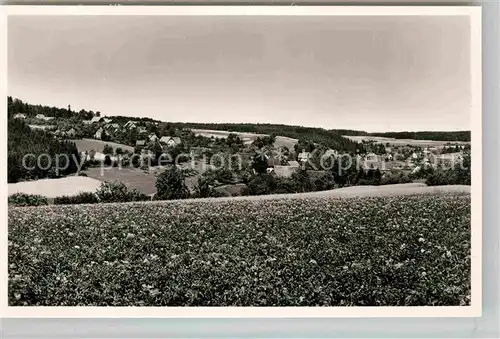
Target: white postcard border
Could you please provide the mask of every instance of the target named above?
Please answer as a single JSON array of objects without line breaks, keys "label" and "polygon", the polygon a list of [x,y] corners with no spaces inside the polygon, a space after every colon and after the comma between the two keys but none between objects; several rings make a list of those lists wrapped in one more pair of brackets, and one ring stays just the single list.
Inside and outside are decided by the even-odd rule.
[{"label": "white postcard border", "polygon": [[[8,307],[7,288],[8,280],[7,183],[4,181],[1,229],[1,246],[3,250],[0,261],[1,267],[0,285],[1,313],[3,317],[24,318],[240,318],[302,318],[347,317],[351,318],[366,317],[478,317],[482,315],[482,132],[482,115],[481,10],[481,6],[278,6],[2,6],[0,14],[0,68],[2,76],[0,80],[0,94],[7,98],[7,20],[9,15],[187,15],[195,16],[218,15],[252,15],[281,16],[285,15],[308,16],[373,16],[434,15],[438,16],[457,15],[469,16],[471,21],[471,89],[472,95],[471,126],[472,169],[471,202],[471,279],[471,306],[463,307],[267,307],[216,307],[210,308],[198,307]],[[6,119],[2,119],[0,134],[3,152],[7,151]],[[1,108],[4,117],[7,116],[6,99]],[[6,178],[6,164],[1,167],[2,175]]]}]

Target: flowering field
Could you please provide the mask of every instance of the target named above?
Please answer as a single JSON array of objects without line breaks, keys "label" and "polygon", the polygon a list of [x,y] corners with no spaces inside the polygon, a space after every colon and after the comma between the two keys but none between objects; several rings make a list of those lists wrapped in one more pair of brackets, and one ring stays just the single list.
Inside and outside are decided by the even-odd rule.
[{"label": "flowering field", "polygon": [[466,305],[470,303],[470,195],[459,193],[413,196],[348,198],[318,198],[267,200],[164,202],[32,207],[9,207],[9,305],[92,306],[329,306]]}]

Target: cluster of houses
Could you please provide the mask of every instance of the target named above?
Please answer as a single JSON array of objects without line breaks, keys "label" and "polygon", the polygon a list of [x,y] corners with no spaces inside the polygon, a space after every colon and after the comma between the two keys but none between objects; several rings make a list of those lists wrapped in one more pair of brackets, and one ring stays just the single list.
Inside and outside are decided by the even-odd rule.
[{"label": "cluster of houses", "polygon": [[112,119],[104,117],[96,117],[98,116],[94,117],[90,120],[85,120],[83,123],[86,125],[98,125],[99,127],[95,133],[93,138],[101,140],[106,135],[112,136],[113,135],[120,130],[120,125],[117,123],[113,123]]},{"label": "cluster of houses", "polygon": [[53,134],[57,137],[67,137],[71,138],[76,136],[77,134],[77,132],[75,128],[73,127],[69,127],[71,128],[63,129],[59,129],[55,131],[54,132]]},{"label": "cluster of houses", "polygon": [[83,122],[86,124],[95,124],[99,126],[93,137],[100,140],[106,135],[111,136],[115,135],[119,131],[130,131],[135,130],[140,139],[136,141],[135,147],[142,152],[148,146],[152,144],[157,143],[162,149],[175,146],[181,144],[181,140],[179,137],[167,136],[163,136],[159,137],[156,133],[148,133],[147,127],[137,121],[131,120],[120,126],[120,124],[112,122],[114,120],[104,117],[94,117],[93,119]]},{"label": "cluster of houses", "polygon": [[[463,152],[464,146],[460,146],[461,151],[457,152],[440,154],[439,148],[435,147],[431,147],[421,150],[416,148],[412,151],[405,157],[399,148],[386,147],[386,154],[380,155],[374,153],[358,154],[351,161],[351,166],[356,166],[357,169],[362,169],[366,170],[373,169],[377,169],[384,173],[394,171],[400,171],[408,174],[417,172],[424,166],[438,167],[439,166],[452,166],[463,160]],[[312,155],[310,152],[302,152],[297,155],[297,161],[288,161],[285,166],[275,158],[268,158],[268,173],[273,173],[277,176],[282,177],[290,177],[301,165],[309,161]],[[322,158],[336,158],[340,153],[335,150],[328,150],[322,154]]]},{"label": "cluster of houses", "polygon": [[378,155],[373,153],[369,153],[363,156],[359,155],[357,157],[357,164],[360,168],[367,169],[378,169],[382,172],[386,172],[394,170],[400,170],[409,173],[414,173],[418,171],[424,166],[436,167],[441,166],[452,166],[463,160],[463,152],[464,146],[460,146],[460,152],[440,154],[440,150],[436,147],[431,147],[420,150],[414,150],[405,157],[404,153],[389,147],[386,148],[386,154],[382,155]]},{"label": "cluster of houses", "polygon": [[[46,116],[43,114],[37,114],[35,117],[35,119],[46,121],[49,121],[54,119],[54,117]],[[22,113],[18,113],[13,116],[14,119],[25,119],[27,118],[26,114]]]}]

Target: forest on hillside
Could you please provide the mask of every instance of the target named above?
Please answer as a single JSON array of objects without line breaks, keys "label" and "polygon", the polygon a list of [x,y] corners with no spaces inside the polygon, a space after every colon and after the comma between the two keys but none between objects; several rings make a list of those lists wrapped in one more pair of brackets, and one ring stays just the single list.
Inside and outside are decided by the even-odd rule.
[{"label": "forest on hillside", "polygon": [[[21,120],[9,118],[8,123],[8,183],[12,183],[20,181],[27,180],[58,177],[77,172],[80,161],[80,157],[75,143],[64,141],[60,141],[56,139],[46,131],[32,129]],[[67,155],[67,158],[62,155]]]},{"label": "forest on hillside", "polygon": [[334,130],[330,130],[345,136],[364,136],[379,137],[401,139],[429,140],[440,141],[448,141],[452,142],[456,141],[465,142],[471,142],[471,135],[470,131],[419,131],[413,132],[409,131],[395,132],[378,132],[370,133],[363,131],[352,130],[344,129],[336,129]]},{"label": "forest on hillside", "polygon": [[471,142],[471,135],[470,131],[430,131],[419,131],[417,132],[395,132],[375,133],[371,133],[367,135],[381,137],[401,139],[431,140],[438,141],[448,141],[453,142],[457,141],[464,142]]}]

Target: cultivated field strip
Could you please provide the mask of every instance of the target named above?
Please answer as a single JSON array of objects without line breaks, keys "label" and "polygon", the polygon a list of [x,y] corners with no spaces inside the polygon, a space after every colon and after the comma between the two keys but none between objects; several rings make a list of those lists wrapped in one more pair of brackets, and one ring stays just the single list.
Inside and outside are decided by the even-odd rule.
[{"label": "cultivated field strip", "polygon": [[287,199],[188,201],[145,203],[50,206],[39,208],[9,208],[9,305],[216,306],[327,306],[466,305],[470,303],[470,193],[441,193],[439,194],[343,198],[334,197]]}]

